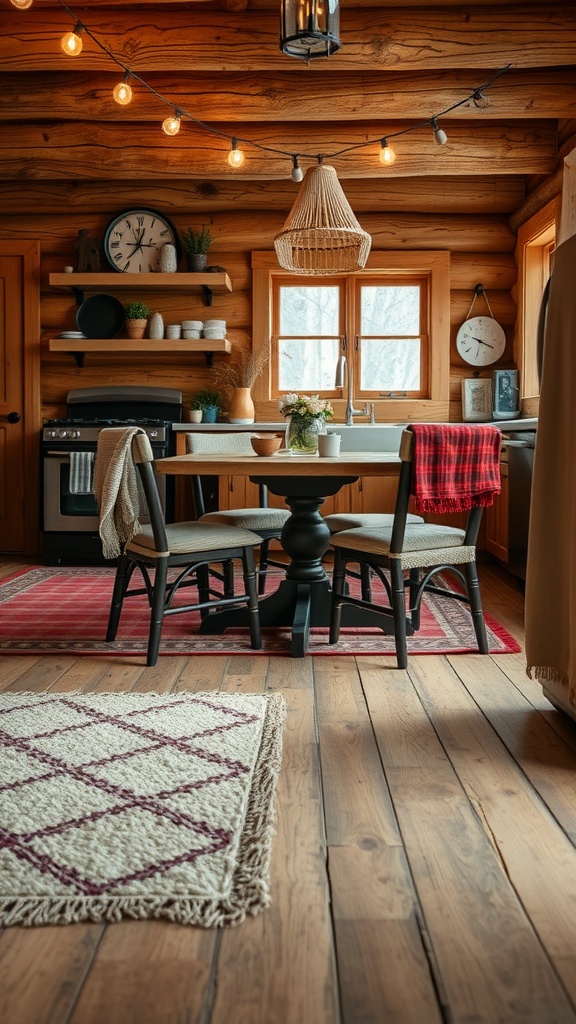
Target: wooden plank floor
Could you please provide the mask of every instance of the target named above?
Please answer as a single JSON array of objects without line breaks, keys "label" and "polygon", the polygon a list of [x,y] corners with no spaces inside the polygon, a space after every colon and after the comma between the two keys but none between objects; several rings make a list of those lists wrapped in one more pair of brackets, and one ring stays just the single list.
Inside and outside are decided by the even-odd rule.
[{"label": "wooden plank floor", "polygon": [[[144,668],[139,659],[14,656],[0,660],[0,689],[46,691],[282,690],[288,705],[273,858],[273,904],[269,911],[233,929],[211,931],[149,921],[36,928],[8,928],[0,933],[0,1021],[10,1024],[521,1024],[576,1024],[576,723],[554,710],[525,672],[524,654],[492,656],[412,657],[407,671],[397,670],[391,657],[238,657],[161,658],[157,668]],[[481,575],[484,605],[522,642],[523,600],[519,585],[498,568],[484,565]],[[18,567],[4,558],[0,574]]]}]

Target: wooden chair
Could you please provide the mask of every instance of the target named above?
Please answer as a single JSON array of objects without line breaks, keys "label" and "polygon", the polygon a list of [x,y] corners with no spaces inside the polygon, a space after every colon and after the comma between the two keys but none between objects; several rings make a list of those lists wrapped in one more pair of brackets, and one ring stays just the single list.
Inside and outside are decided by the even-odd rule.
[{"label": "wooden chair", "polygon": [[[489,653],[476,566],[476,545],[483,507],[475,505],[469,510],[466,528],[409,521],[408,507],[414,484],[413,473],[414,435],[410,428],[403,432],[400,449],[401,469],[395,512],[390,522],[335,532],[330,540],[335,552],[329,643],[336,643],[339,637],[342,607],[347,604],[368,608],[393,624],[398,668],[407,668],[407,632],[419,630],[421,599],[426,590],[470,605],[476,639],[480,653]],[[347,593],[346,576],[349,562],[359,564],[362,575],[369,570],[375,573],[383,583],[388,604],[352,597]],[[450,589],[444,578],[445,573],[454,574],[462,584],[463,592]],[[406,589],[409,597],[407,613],[406,604]],[[432,580],[443,573],[443,580]],[[468,425],[472,436],[475,427]]]},{"label": "wooden chair", "polygon": [[[324,517],[332,535],[351,529],[367,528],[371,529],[390,528],[394,517],[392,513],[334,513]],[[348,567],[347,573],[350,577],[360,579],[361,583],[361,591],[363,600],[370,602],[372,598],[372,572],[370,566],[366,563],[360,566],[360,571],[356,572]],[[407,517],[407,523],[425,522],[422,517],[409,513]]]},{"label": "wooden chair", "polygon": [[[112,642],[116,637],[124,599],[128,597],[146,594],[151,608],[147,656],[147,666],[154,666],[157,661],[163,621],[167,615],[198,610],[204,619],[216,609],[232,605],[247,604],[251,647],[257,649],[261,648],[261,640],[254,550],[261,542],[260,536],[246,529],[217,523],[186,522],[166,525],[162,511],[154,469],[151,445],[145,432],[138,432],[132,439],[132,458],[138,470],[151,522],[125,544],[118,561],[106,639]],[[209,588],[209,563],[223,563],[241,560],[245,591],[231,598],[225,595],[211,599],[212,592]],[[174,608],[173,601],[180,587],[197,587],[197,600]],[[128,589],[135,569],[140,570],[145,585],[134,589]],[[101,430],[99,437],[98,450],[105,447],[107,430]],[[168,579],[169,569],[177,570],[174,578]]]},{"label": "wooden chair", "polygon": [[[282,528],[290,514],[289,510],[268,507],[267,487],[263,484],[259,484],[259,506],[255,508],[244,508],[206,512],[201,476],[193,476],[191,480],[195,514],[198,521],[240,527],[257,533],[261,539],[258,572],[258,593],[263,594],[265,590],[267,569],[271,565],[285,569],[285,564],[269,558],[269,544],[272,539],[279,539]],[[186,435],[186,446],[188,452],[196,454],[244,454],[256,456],[253,450],[248,432],[229,432],[217,434],[191,432]],[[224,574],[225,591],[230,597],[234,591],[234,582],[230,567],[225,567]]]}]

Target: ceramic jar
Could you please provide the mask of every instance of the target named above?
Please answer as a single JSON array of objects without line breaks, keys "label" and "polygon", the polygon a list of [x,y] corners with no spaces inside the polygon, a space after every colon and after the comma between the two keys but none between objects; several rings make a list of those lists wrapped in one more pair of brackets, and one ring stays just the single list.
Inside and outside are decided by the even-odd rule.
[{"label": "ceramic jar", "polygon": [[175,246],[171,244],[165,244],[160,251],[159,264],[158,268],[161,273],[175,273],[177,270],[177,254]]},{"label": "ceramic jar", "polygon": [[161,313],[156,311],[151,314],[148,321],[148,335],[150,339],[157,340],[163,339],[164,335],[164,322]]}]

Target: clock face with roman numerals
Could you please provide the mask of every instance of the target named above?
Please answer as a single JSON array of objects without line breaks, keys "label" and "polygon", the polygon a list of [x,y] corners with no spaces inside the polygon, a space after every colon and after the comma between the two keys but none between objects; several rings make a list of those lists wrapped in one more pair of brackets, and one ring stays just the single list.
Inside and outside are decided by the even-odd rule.
[{"label": "clock face with roman numerals", "polygon": [[179,258],[180,246],[177,232],[173,224],[162,214],[148,208],[137,208],[125,212],[115,217],[108,226],[104,241],[105,254],[112,267],[119,272],[132,273],[147,273],[157,270],[159,256],[163,245],[167,243],[175,246]]},{"label": "clock face with roman numerals", "polygon": [[477,316],[466,320],[458,330],[456,342],[458,353],[469,364],[480,367],[489,365],[500,359],[504,352],[506,344],[506,338],[504,330],[493,317]]}]

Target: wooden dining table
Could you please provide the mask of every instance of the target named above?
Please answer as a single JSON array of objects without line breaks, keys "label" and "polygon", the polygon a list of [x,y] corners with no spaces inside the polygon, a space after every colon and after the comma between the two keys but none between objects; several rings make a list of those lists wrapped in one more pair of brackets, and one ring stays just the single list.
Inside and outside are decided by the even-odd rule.
[{"label": "wooden dining table", "polygon": [[[260,620],[262,626],[291,627],[291,653],[294,658],[306,655],[310,628],[330,625],[331,584],[322,561],[330,543],[330,530],[320,512],[324,500],[361,476],[398,476],[401,458],[395,453],[345,452],[336,458],[322,458],[317,455],[292,455],[282,452],[268,457],[222,454],[189,454],[163,458],[155,462],[157,473],[181,477],[198,475],[219,476],[245,475],[255,483],[264,483],[270,492],[283,497],[291,512],[282,530],[281,539],[282,548],[289,558],[285,577],[274,592],[260,600]],[[204,619],[200,628],[202,633],[220,633],[229,627],[246,625],[246,609],[240,608],[214,613]],[[382,630],[382,617],[372,616],[369,610],[346,605],[342,615],[342,627],[375,626]]]}]

